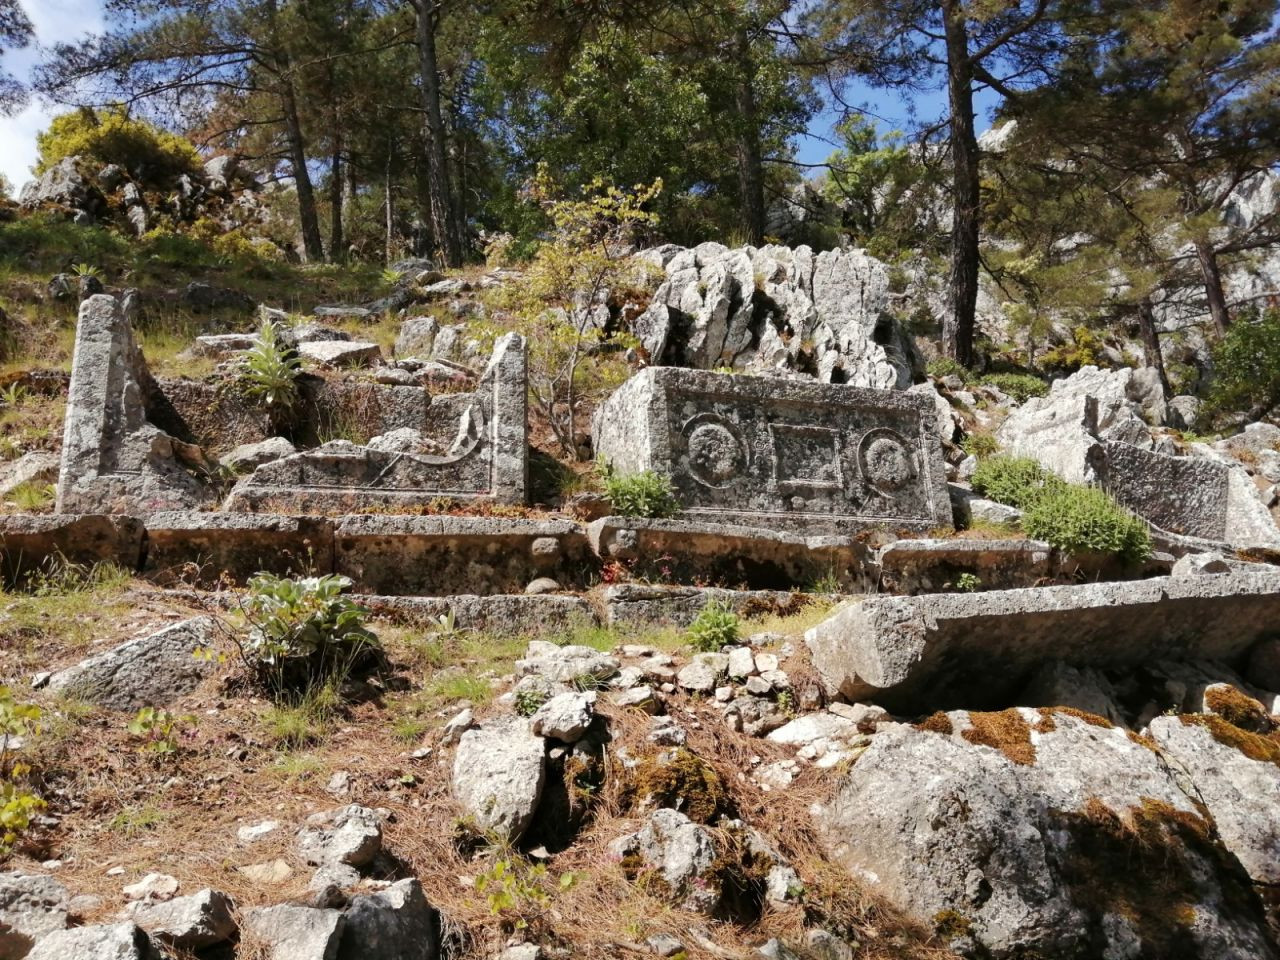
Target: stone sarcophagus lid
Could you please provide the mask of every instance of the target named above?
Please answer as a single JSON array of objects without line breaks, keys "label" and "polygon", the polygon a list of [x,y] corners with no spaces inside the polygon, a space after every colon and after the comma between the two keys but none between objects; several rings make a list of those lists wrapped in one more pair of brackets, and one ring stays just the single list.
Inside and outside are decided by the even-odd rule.
[{"label": "stone sarcophagus lid", "polygon": [[653,367],[628,380],[598,409],[592,425],[595,449],[617,472],[628,473],[650,470],[668,476],[686,517],[761,527],[836,533],[878,526],[896,530],[925,530],[951,527],[952,519],[940,442],[933,431],[934,409],[928,398],[904,392],[872,390],[810,381],[722,374],[678,368]]},{"label": "stone sarcophagus lid", "polygon": [[526,352],[524,338],[511,332],[497,341],[489,364],[473,393],[445,395],[431,399],[423,425],[431,436],[425,438],[415,430],[397,431],[364,445],[338,440],[260,466],[235,486],[224,508],[231,511],[334,514],[380,509],[402,509],[425,505],[436,498],[524,503],[527,483],[526,404]]}]

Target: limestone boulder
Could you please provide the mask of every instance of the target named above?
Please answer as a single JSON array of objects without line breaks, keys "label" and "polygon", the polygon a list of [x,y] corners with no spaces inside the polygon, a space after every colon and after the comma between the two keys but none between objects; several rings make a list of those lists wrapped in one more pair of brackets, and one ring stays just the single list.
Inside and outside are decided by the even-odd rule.
[{"label": "limestone boulder", "polygon": [[104,960],[152,960],[157,955],[145,933],[134,922],[122,922],[117,924],[88,926],[54,932],[41,939],[27,956],[28,960]]},{"label": "limestone boulder", "polygon": [[42,938],[67,927],[69,894],[63,884],[48,875],[17,872],[0,873],[0,956],[14,960],[27,956],[34,944]]},{"label": "limestone boulder", "polygon": [[130,710],[167,704],[192,691],[217,668],[213,660],[197,657],[197,652],[215,645],[218,637],[216,622],[210,617],[198,617],[178,623],[150,635],[132,640],[53,675],[49,682],[49,689],[114,710]]},{"label": "limestone boulder", "polygon": [[135,904],[132,909],[132,919],[153,937],[180,949],[198,950],[224,942],[234,936],[238,927],[233,917],[231,900],[223,893],[206,888],[194,894],[162,902],[142,903]]},{"label": "limestone boulder", "polygon": [[611,855],[624,862],[637,861],[647,869],[656,871],[677,903],[685,909],[704,914],[711,914],[720,902],[721,892],[713,876],[718,852],[711,831],[692,821],[684,814],[670,809],[660,809],[652,812],[637,832],[617,839],[609,847]]},{"label": "limestone boulder", "polygon": [[439,323],[433,316],[407,318],[403,323],[395,343],[395,356],[400,357],[413,357],[424,358],[432,356],[436,337],[440,329]]},{"label": "limestone boulder", "polygon": [[363,367],[377,362],[381,357],[381,350],[377,343],[358,341],[338,341],[331,340],[299,343],[298,352],[300,356],[329,366],[340,367]]},{"label": "limestone boulder", "polygon": [[312,815],[297,834],[296,844],[300,857],[309,864],[321,866],[340,864],[356,868],[368,866],[382,849],[382,825],[380,816],[369,808],[354,804]]},{"label": "limestone boulder", "polygon": [[595,716],[594,710],[597,697],[595,691],[575,692],[557,694],[540,706],[529,720],[533,734],[566,743],[574,743],[587,732]]},{"label": "limestone boulder", "polygon": [[20,487],[29,485],[43,487],[56,483],[59,471],[60,460],[57,455],[36,451],[24,455],[17,460],[3,465],[0,469],[0,498],[8,497]]},{"label": "limestone boulder", "polygon": [[924,925],[964,925],[979,954],[1002,960],[1034,954],[1072,960],[1101,957],[1182,956],[1221,960],[1276,958],[1260,903],[1242,870],[1227,855],[1193,798],[1184,793],[1160,755],[1121,731],[1061,712],[1010,709],[999,714],[936,714],[921,730],[900,724],[878,732],[818,819],[831,855],[858,880]]},{"label": "limestone boulder", "polygon": [[244,444],[236,447],[221,458],[220,465],[236,474],[248,473],[260,466],[292,455],[297,452],[293,444],[285,438],[276,436],[256,443]]},{"label": "limestone boulder", "polygon": [[545,780],[545,741],[530,732],[526,721],[517,719],[491,722],[462,734],[455,755],[452,777],[452,792],[479,829],[497,834],[507,840],[518,839],[531,823],[541,797]]},{"label": "limestone boulder", "polygon": [[536,675],[552,682],[571,683],[580,678],[588,678],[594,681],[604,681],[615,675],[621,667],[617,658],[585,646],[575,645],[560,646],[549,642],[535,640],[530,642],[524,658],[516,661],[515,669],[518,676]]},{"label": "limestone boulder", "polygon": [[380,892],[355,897],[345,912],[337,960],[365,960],[370,957],[379,960],[434,960],[438,957],[439,923],[437,913],[426,900],[421,886],[416,879],[409,878],[397,882]]},{"label": "limestone boulder", "polygon": [[272,907],[248,909],[242,913],[242,940],[247,939],[266,951],[268,960],[336,960],[345,920],[341,911],[293,904],[282,904]]}]

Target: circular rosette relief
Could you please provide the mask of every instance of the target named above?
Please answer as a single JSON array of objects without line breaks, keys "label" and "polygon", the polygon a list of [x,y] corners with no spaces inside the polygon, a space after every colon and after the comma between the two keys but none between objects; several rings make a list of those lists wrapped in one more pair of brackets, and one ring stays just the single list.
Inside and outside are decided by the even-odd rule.
[{"label": "circular rosette relief", "polygon": [[884,428],[870,430],[859,443],[857,456],[860,473],[867,484],[881,494],[892,495],[911,484],[917,478],[919,471],[916,451],[906,439],[894,431]]},{"label": "circular rosette relief", "polygon": [[738,427],[727,419],[715,414],[698,414],[685,423],[682,430],[686,448],[689,474],[699,483],[712,489],[726,486],[746,471],[750,463],[750,450]]}]

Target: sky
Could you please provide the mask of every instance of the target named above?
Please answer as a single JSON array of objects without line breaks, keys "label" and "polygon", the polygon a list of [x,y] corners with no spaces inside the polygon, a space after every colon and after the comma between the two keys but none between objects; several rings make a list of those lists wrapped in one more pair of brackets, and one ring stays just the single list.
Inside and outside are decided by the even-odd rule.
[{"label": "sky", "polygon": [[[104,25],[102,0],[18,0],[35,26],[38,44],[49,45],[103,30]],[[36,158],[35,135],[48,126],[51,115],[59,110],[33,99],[24,111],[13,117],[0,117],[0,169],[16,191],[31,178],[30,169]],[[798,138],[797,159],[803,163],[822,163],[832,151],[832,126],[837,117],[826,111],[813,119],[808,136]],[[848,94],[848,102],[868,105],[886,129],[904,126],[907,106],[895,96],[868,89],[855,89]],[[2,60],[3,68],[21,79],[26,77],[39,57],[34,45],[26,50],[6,51]],[[916,107],[923,117],[935,115],[942,106],[941,95],[927,95],[916,99]],[[989,125],[987,116],[979,116],[979,130]]]}]

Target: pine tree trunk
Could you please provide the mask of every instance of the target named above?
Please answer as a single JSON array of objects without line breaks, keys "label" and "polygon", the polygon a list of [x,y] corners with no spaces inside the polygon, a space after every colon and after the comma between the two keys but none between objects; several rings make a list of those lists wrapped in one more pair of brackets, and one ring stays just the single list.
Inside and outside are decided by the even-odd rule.
[{"label": "pine tree trunk", "polygon": [[430,0],[418,0],[417,35],[424,114],[424,131],[427,149],[427,171],[429,203],[432,226],[446,266],[457,267],[462,265],[461,231],[456,219],[449,185],[445,129],[441,108],[440,85],[436,54],[436,33],[438,5]]},{"label": "pine tree trunk", "polygon": [[943,321],[943,349],[964,367],[973,367],[975,360],[974,347],[979,271],[979,214],[980,196],[979,151],[974,121],[972,64],[970,60],[964,10],[960,0],[941,0],[946,45],[953,180],[953,225],[951,241],[951,260],[949,310]]},{"label": "pine tree trunk", "polygon": [[1167,376],[1152,302],[1149,297],[1144,297],[1138,306],[1138,313],[1140,333],[1144,344],[1148,365],[1156,369],[1165,398],[1172,396],[1172,390]]},{"label": "pine tree trunk", "polygon": [[297,197],[305,260],[309,262],[322,262],[324,258],[323,242],[318,217],[315,194],[307,164],[306,146],[301,127],[292,81],[285,78],[283,82],[282,103],[285,112],[286,130]]},{"label": "pine tree trunk", "polygon": [[1197,241],[1195,246],[1211,316],[1216,330],[1220,337],[1226,333],[1231,324],[1217,252],[1207,242]]},{"label": "pine tree trunk", "polygon": [[333,262],[340,262],[346,259],[345,254],[344,223],[344,184],[342,172],[343,168],[341,157],[341,140],[335,142],[331,159],[330,184],[331,231],[329,250],[329,259]]},{"label": "pine tree trunk", "polygon": [[390,266],[394,258],[394,248],[393,244],[394,232],[394,205],[392,186],[392,177],[394,153],[391,141],[389,139],[384,177],[385,203],[385,239],[384,256],[386,265]]},{"label": "pine tree trunk", "polygon": [[735,39],[735,55],[738,62],[738,77],[735,92],[736,110],[738,115],[737,154],[741,202],[742,225],[749,244],[757,247],[763,243],[766,218],[762,153],[759,138],[759,119],[754,87],[755,68],[750,49],[750,42],[746,29],[740,28]]}]

